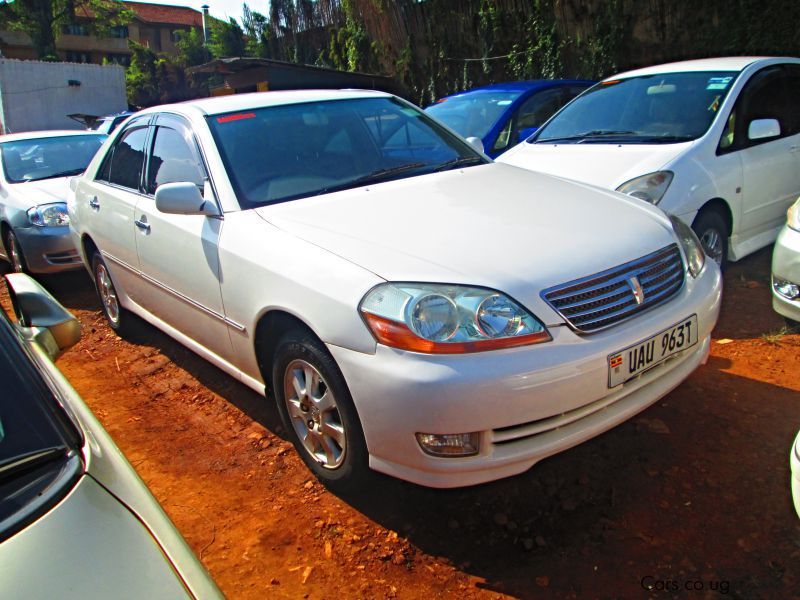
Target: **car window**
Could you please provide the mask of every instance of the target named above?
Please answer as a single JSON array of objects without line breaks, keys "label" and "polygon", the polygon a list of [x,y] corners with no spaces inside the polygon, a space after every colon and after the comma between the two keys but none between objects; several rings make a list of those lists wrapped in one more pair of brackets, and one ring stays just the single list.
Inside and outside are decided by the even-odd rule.
[{"label": "car window", "polygon": [[416,108],[396,99],[379,97],[324,101],[259,108],[243,112],[209,116],[207,120],[240,203],[245,208],[321,194],[387,180],[429,173],[437,169],[484,163],[483,159],[465,142],[447,131]]},{"label": "car window", "polygon": [[555,88],[541,91],[525,101],[518,110],[517,125],[517,130],[529,128],[539,127],[565,103],[565,91],[561,88]]},{"label": "car window", "polygon": [[148,126],[130,128],[123,132],[113,147],[101,169],[98,179],[105,180],[112,184],[139,191],[144,159],[144,150],[148,132]]},{"label": "car window", "polygon": [[99,134],[95,135],[65,136],[50,137],[11,141],[0,144],[0,153],[6,180],[12,183],[17,183],[77,175],[84,171],[107,136]]},{"label": "car window", "polygon": [[195,152],[193,152],[188,142],[178,130],[165,126],[159,126],[155,129],[153,145],[147,171],[147,184],[146,189],[149,194],[154,194],[158,186],[165,183],[184,182],[192,182],[202,189],[206,176],[205,171]]},{"label": "car window", "polygon": [[485,91],[481,90],[445,98],[433,105],[426,108],[425,112],[441,121],[461,135],[465,137],[475,136],[481,138],[485,137],[497,122],[522,93],[515,91]]},{"label": "car window", "polygon": [[715,118],[736,77],[736,71],[665,73],[604,81],[586,91],[563,109],[536,133],[530,142],[535,143],[559,142],[592,143],[608,142],[633,144],[674,143],[696,139],[706,132]]},{"label": "car window", "polygon": [[776,138],[771,138],[760,140],[749,140],[747,134],[749,125],[753,120],[762,119],[775,119],[779,122],[782,137],[786,135],[790,128],[791,114],[787,85],[786,71],[780,67],[769,67],[757,73],[747,82],[740,95],[735,111],[739,116],[736,120],[735,140],[731,147],[735,149],[759,144]]}]

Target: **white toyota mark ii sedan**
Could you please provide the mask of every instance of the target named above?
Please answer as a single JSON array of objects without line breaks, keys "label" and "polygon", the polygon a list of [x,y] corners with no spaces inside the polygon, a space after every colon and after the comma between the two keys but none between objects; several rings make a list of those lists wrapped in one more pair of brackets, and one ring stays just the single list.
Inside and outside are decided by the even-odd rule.
[{"label": "white toyota mark ii sedan", "polygon": [[389,94],[361,91],[295,91],[232,96],[153,108],[138,114],[121,127],[74,185],[69,207],[73,237],[94,278],[106,317],[113,328],[122,332],[134,312],[260,393],[270,387],[284,423],[304,461],[320,480],[335,487],[356,485],[369,468],[424,485],[444,488],[471,485],[523,472],[541,459],[598,435],[647,407],[682,382],[707,357],[721,297],[721,274],[687,226],[638,199],[492,162],[415,107]]}]

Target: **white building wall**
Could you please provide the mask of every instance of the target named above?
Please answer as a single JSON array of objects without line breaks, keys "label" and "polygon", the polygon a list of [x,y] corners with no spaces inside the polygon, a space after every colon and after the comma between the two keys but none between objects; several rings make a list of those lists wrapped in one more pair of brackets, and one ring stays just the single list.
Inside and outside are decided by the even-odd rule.
[{"label": "white building wall", "polygon": [[27,131],[54,129],[82,129],[82,125],[67,117],[68,114],[79,113],[101,116],[122,111],[127,108],[124,68],[118,65],[104,65],[21,60],[0,58],[0,123],[3,133],[15,133]]}]

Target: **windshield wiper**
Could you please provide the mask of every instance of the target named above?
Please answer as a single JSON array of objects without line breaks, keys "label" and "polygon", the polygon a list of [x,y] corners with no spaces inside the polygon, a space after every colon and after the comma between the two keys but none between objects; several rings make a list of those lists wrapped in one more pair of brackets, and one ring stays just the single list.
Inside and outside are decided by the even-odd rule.
[{"label": "windshield wiper", "polygon": [[460,167],[484,162],[482,158],[478,156],[473,156],[471,157],[461,157],[450,160],[440,164],[433,171],[437,172]]},{"label": "windshield wiper", "polygon": [[620,136],[626,136],[637,135],[637,131],[625,130],[601,130],[593,130],[570,136],[540,139],[535,140],[535,143],[546,143],[550,142],[583,140],[597,138]]},{"label": "windshield wiper", "polygon": [[85,170],[85,168],[76,168],[72,169],[58,172],[45,176],[26,180],[27,181],[37,181],[54,178],[72,176],[82,174]]},{"label": "windshield wiper", "polygon": [[418,162],[414,163],[409,163],[393,167],[376,170],[352,180],[343,183],[325,187],[311,195],[319,195],[323,194],[380,182],[385,181],[399,174],[427,166],[427,163]]},{"label": "windshield wiper", "polygon": [[66,456],[68,449],[66,446],[54,446],[29,452],[8,458],[0,462],[0,481],[10,478],[31,470],[58,458]]}]

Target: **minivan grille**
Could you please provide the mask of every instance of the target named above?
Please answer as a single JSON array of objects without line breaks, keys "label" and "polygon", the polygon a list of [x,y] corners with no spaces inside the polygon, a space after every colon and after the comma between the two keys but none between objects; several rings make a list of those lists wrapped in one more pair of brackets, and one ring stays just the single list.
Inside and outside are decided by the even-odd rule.
[{"label": "minivan grille", "polygon": [[666,301],[678,292],[683,285],[685,273],[679,248],[675,243],[653,253],[610,270],[547,289],[542,294],[543,299],[566,320],[570,327],[581,333],[598,331],[623,321],[642,311]]}]

